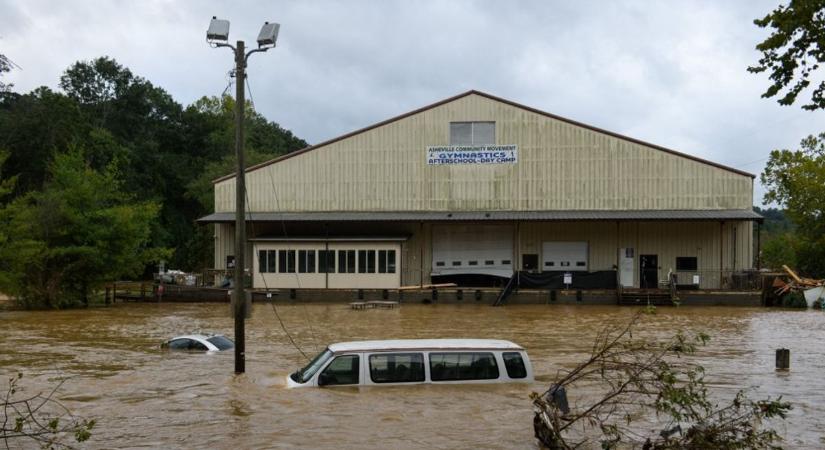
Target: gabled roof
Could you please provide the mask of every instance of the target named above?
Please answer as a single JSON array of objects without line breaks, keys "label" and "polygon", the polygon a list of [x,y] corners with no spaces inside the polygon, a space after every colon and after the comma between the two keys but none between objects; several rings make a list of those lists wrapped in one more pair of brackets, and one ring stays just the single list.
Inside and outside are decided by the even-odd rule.
[{"label": "gabled roof", "polygon": [[[470,95],[476,95],[550,118],[600,133],[616,138],[662,151],[677,156],[695,161],[755,179],[755,175],[750,173],[674,150],[623,135],[543,111],[476,90],[471,90],[460,94],[394,117],[320,143],[313,145],[249,167],[245,171],[250,172],[331,144],[348,138],[420,113],[454,101]],[[213,180],[213,184],[235,177],[235,172]]]}]

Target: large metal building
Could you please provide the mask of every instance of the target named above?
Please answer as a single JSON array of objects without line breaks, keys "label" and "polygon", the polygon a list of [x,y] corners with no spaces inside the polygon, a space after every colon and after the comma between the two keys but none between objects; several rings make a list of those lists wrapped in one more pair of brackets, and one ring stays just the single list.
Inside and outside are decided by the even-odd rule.
[{"label": "large metal building", "polygon": [[[680,285],[704,289],[730,288],[753,267],[754,226],[762,218],[752,211],[753,174],[577,122],[478,91],[471,91],[252,167],[247,170],[248,210],[246,265],[251,268],[254,288],[387,289],[445,281],[456,282],[459,286],[488,285],[519,272],[538,287],[654,288],[672,272]],[[215,224],[215,269],[225,269],[234,262],[235,174],[215,180],[215,212],[199,221]]]}]

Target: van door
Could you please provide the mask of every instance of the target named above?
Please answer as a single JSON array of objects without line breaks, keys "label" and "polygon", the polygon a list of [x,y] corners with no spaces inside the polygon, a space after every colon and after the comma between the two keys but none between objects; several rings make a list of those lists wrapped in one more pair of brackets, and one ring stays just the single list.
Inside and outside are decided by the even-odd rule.
[{"label": "van door", "polygon": [[318,386],[349,385],[356,385],[360,384],[361,378],[361,373],[360,356],[356,354],[348,354],[335,357],[321,372],[318,376],[317,381]]}]

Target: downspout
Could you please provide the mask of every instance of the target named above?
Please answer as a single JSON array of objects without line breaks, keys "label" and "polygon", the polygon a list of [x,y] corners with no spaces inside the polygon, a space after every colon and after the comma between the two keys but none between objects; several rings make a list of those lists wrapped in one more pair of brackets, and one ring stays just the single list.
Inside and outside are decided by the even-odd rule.
[{"label": "downspout", "polygon": [[423,284],[424,273],[423,269],[424,265],[424,247],[425,243],[424,230],[424,225],[422,220],[420,223],[420,231],[419,229],[420,237],[420,259],[419,263],[420,269],[420,289],[423,289],[424,282]]},{"label": "downspout", "polygon": [[[330,256],[329,249],[329,235],[328,224],[325,220],[324,224],[325,234],[325,259],[324,263],[325,265],[324,269],[325,273],[325,289],[329,289],[329,267],[330,265],[329,260]],[[333,258],[333,266],[334,264],[335,258]]]},{"label": "downspout", "polygon": [[757,229],[757,236],[756,257],[756,266],[757,270],[761,270],[761,223],[757,221],[756,223]]},{"label": "downspout", "polygon": [[719,272],[720,277],[719,282],[718,288],[721,289],[723,285],[723,272],[724,268],[723,259],[723,237],[724,221],[720,221],[720,235],[719,246],[720,244],[719,261],[720,265]]}]

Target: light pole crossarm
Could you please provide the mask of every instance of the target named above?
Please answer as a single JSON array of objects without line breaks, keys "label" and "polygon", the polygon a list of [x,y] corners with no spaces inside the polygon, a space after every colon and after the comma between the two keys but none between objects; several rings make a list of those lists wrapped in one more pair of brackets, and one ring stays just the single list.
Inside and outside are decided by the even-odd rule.
[{"label": "light pole crossarm", "polygon": [[263,48],[259,48],[251,50],[247,52],[244,58],[245,63],[253,53],[261,52],[265,52],[270,49],[275,47],[265,47]]}]

